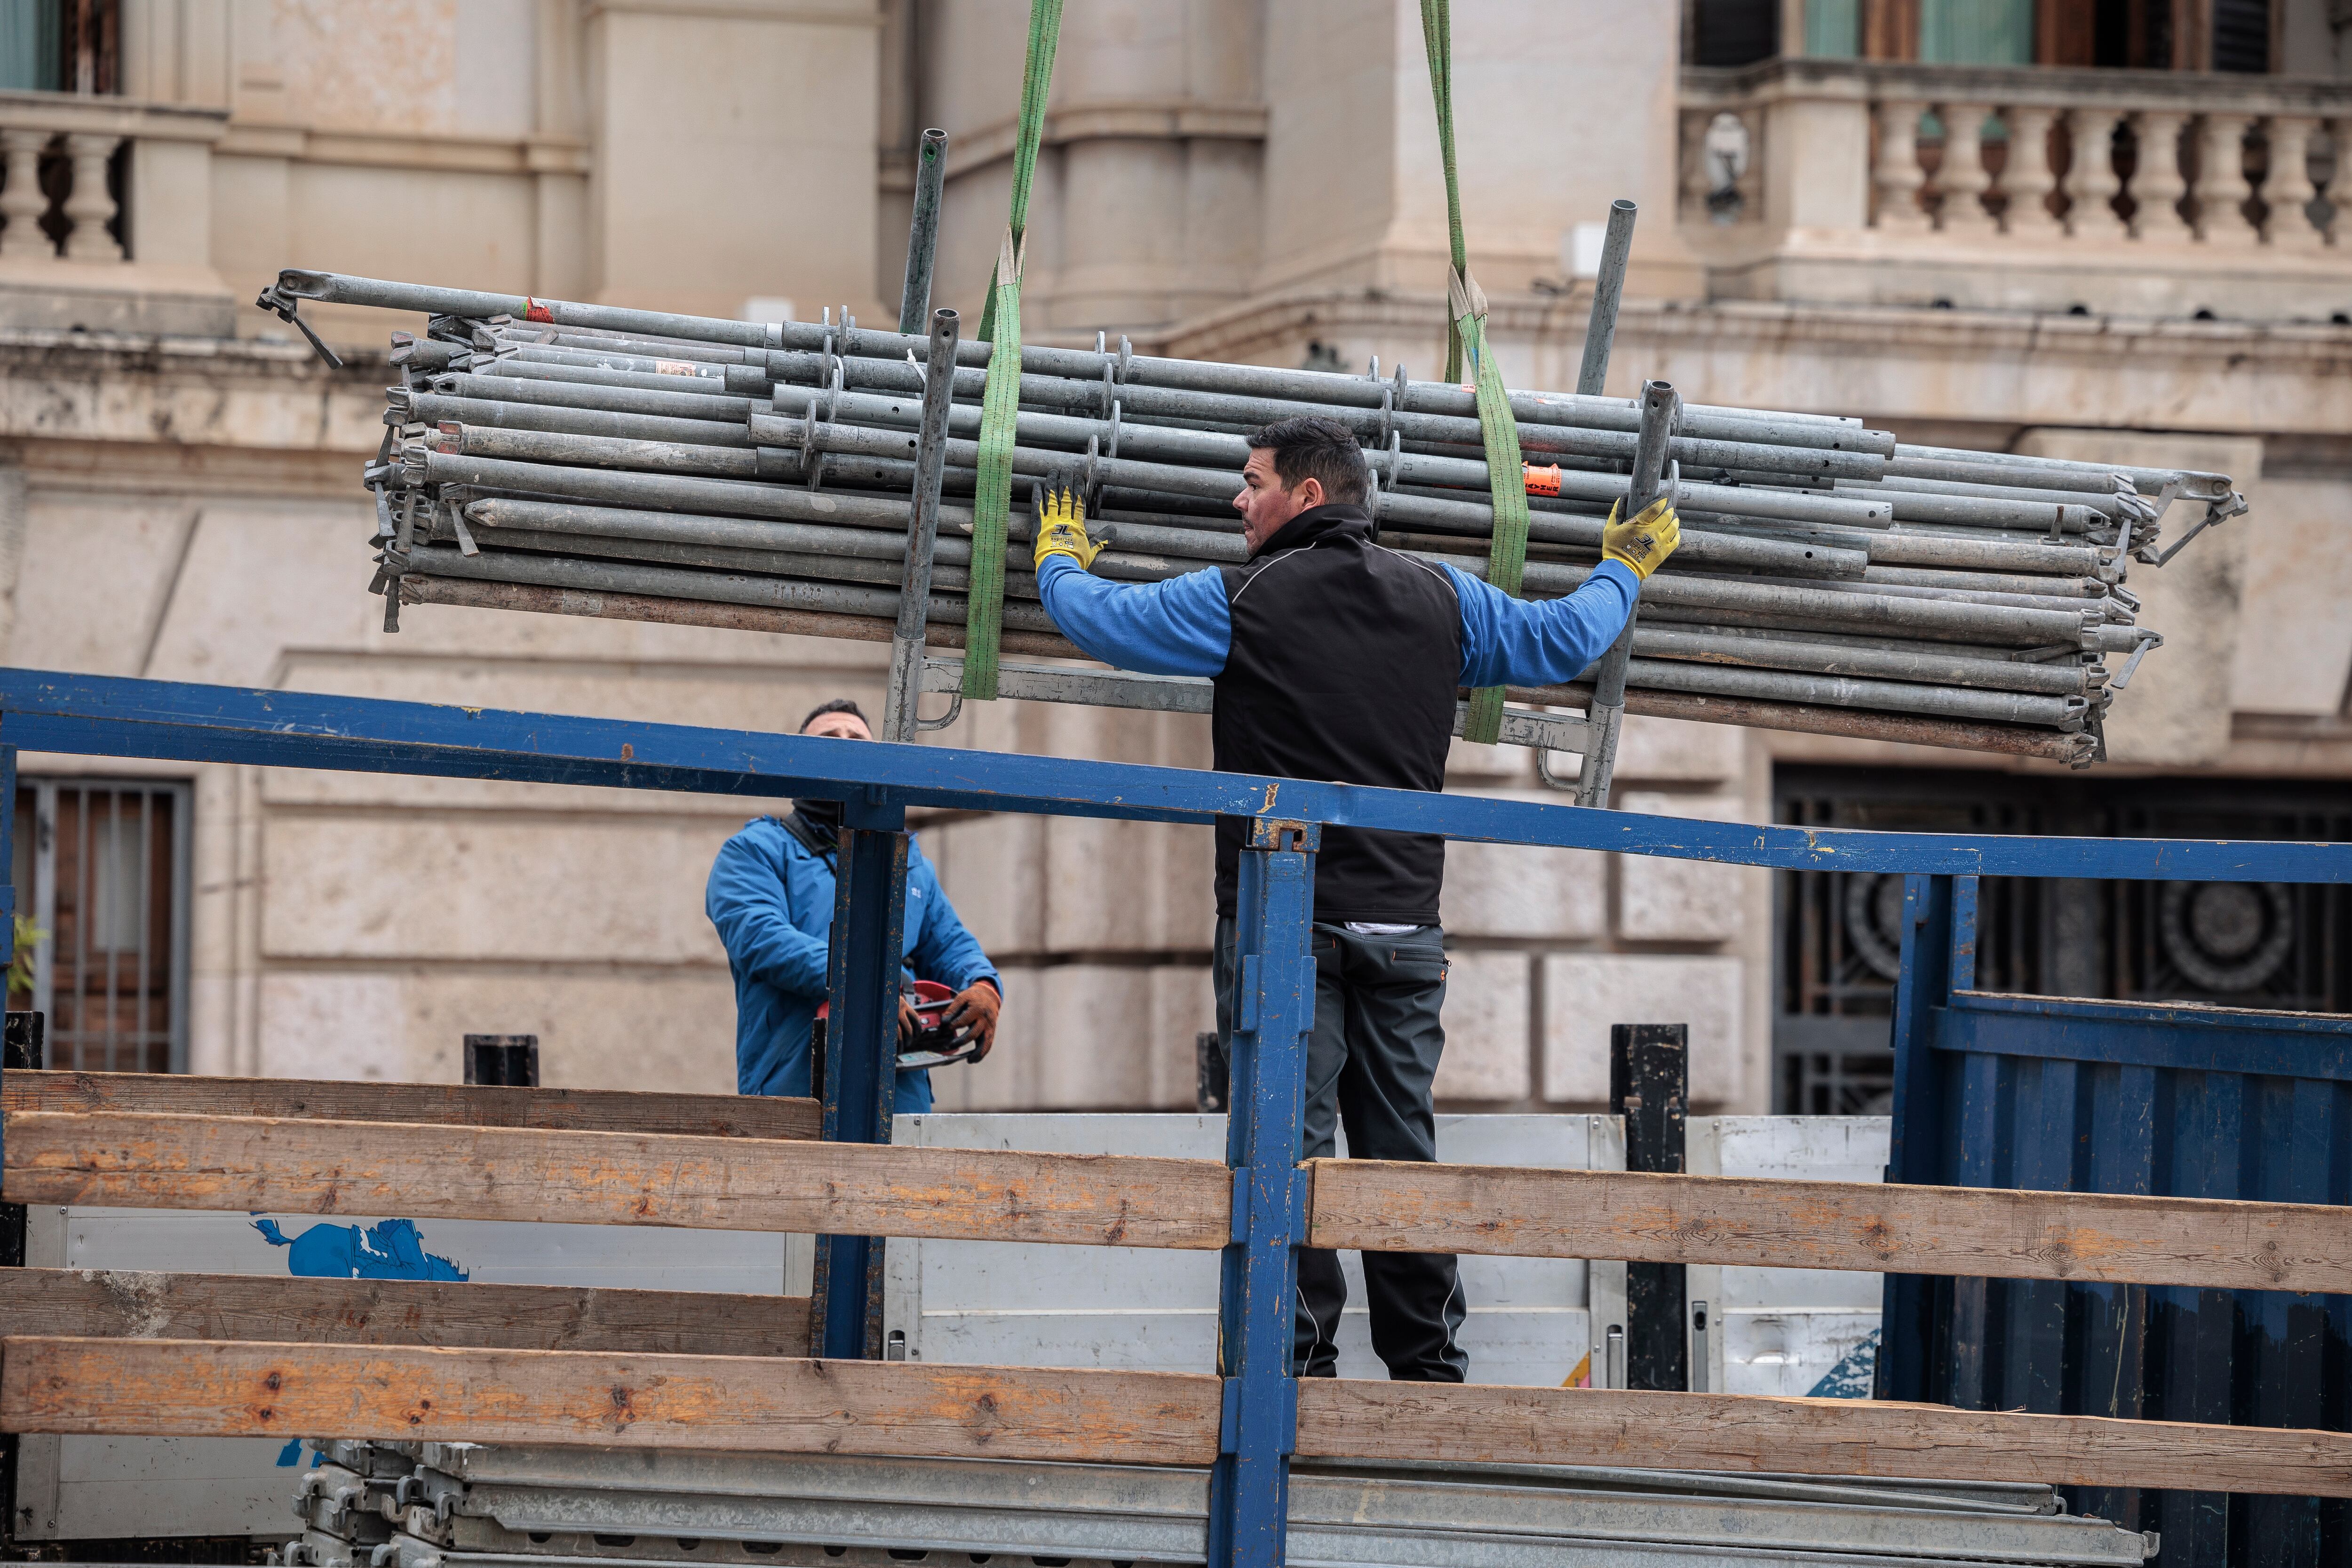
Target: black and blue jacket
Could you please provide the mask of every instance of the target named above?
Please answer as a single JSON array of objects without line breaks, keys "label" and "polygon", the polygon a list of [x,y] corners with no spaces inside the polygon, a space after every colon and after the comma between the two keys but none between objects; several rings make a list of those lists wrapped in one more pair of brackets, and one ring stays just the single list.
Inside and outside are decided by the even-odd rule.
[{"label": "black and blue jacket", "polygon": [[[1062,633],[1087,655],[1125,669],[1213,679],[1213,764],[1218,770],[1431,791],[1442,789],[1459,687],[1559,684],[1574,679],[1613,641],[1637,599],[1640,580],[1622,564],[1605,561],[1572,595],[1548,601],[1517,600],[1474,576],[1375,545],[1370,516],[1358,506],[1325,505],[1297,514],[1245,565],[1212,568],[1149,584],[1118,584],[1092,576],[1067,555],[1049,556],[1037,574],[1044,605]],[[1439,837],[1327,826],[1318,866],[1314,919],[1326,922],[1438,923],[1444,844]],[[1220,916],[1233,915],[1238,859],[1247,825],[1236,817],[1218,823],[1216,895]]]}]

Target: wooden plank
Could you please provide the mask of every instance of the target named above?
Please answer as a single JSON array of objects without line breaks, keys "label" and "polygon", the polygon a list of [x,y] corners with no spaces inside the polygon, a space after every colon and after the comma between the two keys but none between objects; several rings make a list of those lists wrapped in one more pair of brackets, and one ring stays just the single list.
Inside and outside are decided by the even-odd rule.
[{"label": "wooden plank", "polygon": [[2327,1293],[2352,1293],[2352,1207],[1986,1189],[1349,1161],[1315,1161],[1310,1245],[1320,1247],[1559,1257],[2019,1279],[2155,1283]]},{"label": "wooden plank", "polygon": [[12,1070],[0,1077],[0,1108],[9,1111],[119,1111],[453,1124],[772,1139],[816,1139],[821,1129],[821,1105],[810,1099],[467,1085],[330,1081],[148,1074]]},{"label": "wooden plank", "polygon": [[29,1268],[0,1268],[0,1334],[619,1352],[632,1353],[800,1357],[809,1353],[808,1298],[712,1292],[505,1285],[488,1283]]},{"label": "wooden plank", "polygon": [[12,1336],[0,1342],[0,1430],[26,1433],[275,1437],[330,1434],[354,1438],[551,1443],[898,1456],[950,1456],[1203,1465],[1217,1456],[1221,1380],[1203,1374],[777,1359]]},{"label": "wooden plank", "polygon": [[1208,1161],[410,1124],[110,1113],[85,1115],[32,1112],[6,1116],[5,1197],[21,1203],[518,1220],[1210,1249],[1230,1239],[1231,1175],[1224,1164]]},{"label": "wooden plank", "polygon": [[1297,1453],[1300,1458],[1567,1465],[2201,1489],[2352,1498],[2352,1433],[1958,1410],[1944,1406],[1851,1400],[1308,1379],[1300,1382]]}]

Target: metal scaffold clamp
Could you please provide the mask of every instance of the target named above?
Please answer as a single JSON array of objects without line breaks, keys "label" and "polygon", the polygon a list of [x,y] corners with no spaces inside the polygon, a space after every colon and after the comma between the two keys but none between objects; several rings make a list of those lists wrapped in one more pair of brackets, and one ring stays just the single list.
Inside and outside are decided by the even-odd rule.
[{"label": "metal scaffold clamp", "polygon": [[2242,494],[2232,490],[2222,500],[2210,501],[2204,517],[2186,531],[2179,540],[2159,553],[2156,552],[2153,542],[2142,546],[2133,558],[2153,566],[2160,568],[2200,533],[2210,528],[2250,510],[2249,506]]},{"label": "metal scaffold clamp", "polygon": [[282,276],[280,280],[262,289],[256,301],[257,308],[274,314],[300,331],[317,353],[331,368],[340,370],[345,364],[298,313],[299,297],[287,291]]}]

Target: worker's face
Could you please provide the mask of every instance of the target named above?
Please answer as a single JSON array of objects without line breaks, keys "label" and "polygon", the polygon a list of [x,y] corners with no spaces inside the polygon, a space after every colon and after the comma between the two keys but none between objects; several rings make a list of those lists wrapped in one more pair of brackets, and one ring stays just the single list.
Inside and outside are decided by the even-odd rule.
[{"label": "worker's face", "polygon": [[871,741],[873,737],[868,726],[858,716],[844,711],[833,711],[819,715],[807,725],[803,733],[813,736]]},{"label": "worker's face", "polygon": [[1300,481],[1295,489],[1286,489],[1274,466],[1274,451],[1269,448],[1253,448],[1243,473],[1243,485],[1233,504],[1244,518],[1244,533],[1248,551],[1253,556],[1286,523],[1300,513],[1326,500],[1319,480],[1310,477]]}]

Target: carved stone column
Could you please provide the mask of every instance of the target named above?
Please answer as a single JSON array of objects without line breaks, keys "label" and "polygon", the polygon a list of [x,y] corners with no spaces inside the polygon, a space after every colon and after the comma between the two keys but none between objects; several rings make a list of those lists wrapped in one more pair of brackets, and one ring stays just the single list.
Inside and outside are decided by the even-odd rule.
[{"label": "carved stone column", "polygon": [[[2326,247],[2326,235],[2313,221],[2308,209],[2320,193],[2310,177],[2308,164],[2314,157],[2327,157],[2331,151],[2329,134],[2319,119],[2308,116],[2276,116],[2268,121],[2269,172],[2263,189],[2269,210],[2265,237],[2278,251],[2305,254],[2315,253]],[[2347,184],[2339,163],[2330,184],[2341,187]]]},{"label": "carved stone column", "polygon": [[1923,233],[1929,227],[1919,200],[1926,180],[1918,160],[1916,132],[1923,106],[1918,100],[1887,100],[1876,106],[1879,128],[1878,155],[1873,176],[1877,196],[1874,226],[1889,233]]},{"label": "carved stone column", "polygon": [[1993,183],[1983,159],[1982,127],[1990,111],[1989,104],[1955,102],[1941,108],[1945,133],[1942,161],[1936,185],[1944,195],[1938,226],[1946,235],[1990,237],[1996,227],[1982,200]]},{"label": "carved stone column", "polygon": [[2210,113],[2203,116],[2199,126],[2199,173],[2195,186],[2198,238],[2210,245],[2231,247],[2252,247],[2259,242],[2260,233],[2245,214],[2254,188],[2246,177],[2244,141],[2254,117],[2242,114]]},{"label": "carved stone column", "polygon": [[2113,109],[2089,108],[2066,111],[2072,144],[2072,165],[2064,185],[2071,198],[2066,222],[2069,234],[2079,239],[2103,240],[2126,238],[2130,229],[2116,210],[2116,202],[2122,190],[2122,182],[2116,171],[2114,153],[2115,132],[2121,117]]},{"label": "carved stone column", "polygon": [[2003,222],[2007,233],[2022,238],[2053,239],[2063,237],[2063,228],[2050,209],[2049,199],[2057,184],[2049,157],[2049,143],[2059,113],[2052,109],[2030,107],[2008,110],[2003,115],[2009,128],[2008,160],[2000,186],[2009,198]]},{"label": "carved stone column", "polygon": [[73,170],[73,185],[62,209],[72,225],[65,242],[65,256],[73,260],[115,262],[124,260],[124,248],[106,228],[120,210],[108,184],[108,165],[122,137],[108,134],[73,133],[65,138]]},{"label": "carved stone column", "polygon": [[5,156],[5,184],[0,190],[0,216],[6,217],[5,230],[0,230],[0,258],[47,257],[56,254],[53,243],[38,226],[48,202],[39,187],[38,160],[53,136],[45,131],[0,130],[0,156]]},{"label": "carved stone column", "polygon": [[2137,208],[2132,226],[2136,238],[2158,243],[2188,241],[2193,237],[2192,229],[2179,209],[2187,192],[2179,155],[2180,134],[2189,117],[2175,110],[2145,110],[2133,116],[2137,146],[2137,164],[2130,184]]}]

